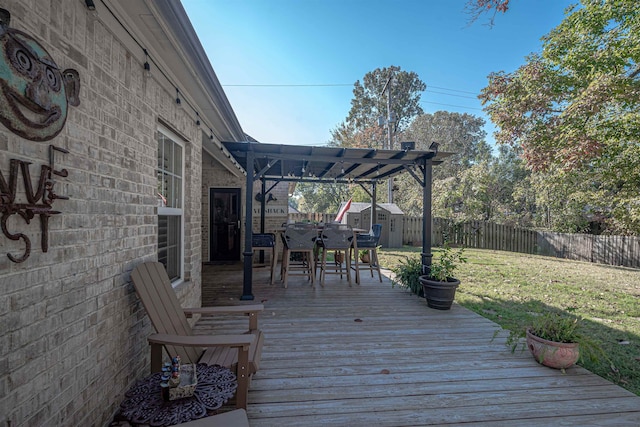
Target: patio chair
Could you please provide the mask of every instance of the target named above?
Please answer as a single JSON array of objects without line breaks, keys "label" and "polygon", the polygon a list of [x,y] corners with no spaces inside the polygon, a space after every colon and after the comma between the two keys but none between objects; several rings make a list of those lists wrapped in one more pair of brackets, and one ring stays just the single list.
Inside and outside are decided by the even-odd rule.
[{"label": "patio chair", "polygon": [[[137,266],[130,275],[137,293],[157,333],[149,336],[148,341],[151,346],[151,372],[160,372],[162,367],[162,349],[165,348],[168,355],[172,356],[179,355],[184,363],[195,363],[216,364],[227,367],[236,373],[238,382],[236,394],[236,407],[246,408],[250,376],[258,370],[264,338],[263,334],[258,328],[257,314],[263,311],[263,304],[211,307],[190,308],[182,309],[163,264],[158,262],[146,262]],[[249,316],[248,332],[235,335],[195,335],[187,318],[196,315],[220,315],[227,314]]]},{"label": "patio chair", "polygon": [[[300,223],[294,223],[287,226],[284,236],[284,246],[282,264],[284,288],[287,288],[288,282],[288,277],[296,275],[308,277],[312,284],[315,288],[315,244],[318,237],[318,230],[314,224]],[[295,255],[299,255],[299,259],[294,260],[290,259]]]},{"label": "patio chair", "polygon": [[382,282],[382,277],[378,257],[377,248],[379,244],[382,226],[381,224],[373,224],[369,234],[359,234],[356,238],[357,251],[367,251],[369,256],[369,263],[359,261],[359,254],[355,252],[354,256],[355,262],[352,268],[356,271],[356,279],[357,283],[360,283],[360,270],[369,270],[372,278],[374,276],[373,272],[375,269],[378,273],[380,282]]},{"label": "patio chair", "polygon": [[271,233],[252,233],[252,248],[254,256],[256,251],[262,251],[269,252],[270,262],[270,284],[273,285],[274,283],[274,276],[277,259],[275,234]]},{"label": "patio chair", "polygon": [[[352,228],[349,224],[327,223],[321,233],[321,237],[318,241],[318,246],[321,252],[320,269],[320,284],[324,287],[325,278],[326,274],[339,274],[342,280],[343,273],[342,260],[340,259],[343,253],[345,260],[345,269],[344,273],[346,273],[349,286],[351,286],[351,280],[350,267],[351,263],[350,252],[354,237],[354,233]],[[336,259],[333,264],[327,262],[327,253],[331,251],[335,251]]]}]

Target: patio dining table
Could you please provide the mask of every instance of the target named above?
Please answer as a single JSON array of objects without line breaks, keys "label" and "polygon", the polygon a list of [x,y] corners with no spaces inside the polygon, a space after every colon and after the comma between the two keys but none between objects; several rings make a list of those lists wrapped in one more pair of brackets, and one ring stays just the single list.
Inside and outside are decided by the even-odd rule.
[{"label": "patio dining table", "polygon": [[[284,254],[283,239],[284,234],[286,230],[285,226],[280,227],[276,227],[271,230],[276,236],[275,243],[275,253]],[[369,230],[360,228],[352,228],[354,235],[369,233]],[[354,238],[353,242],[354,252],[356,254],[356,258],[358,252],[356,239]],[[356,283],[360,284],[360,279],[359,270],[356,269]],[[323,229],[323,225],[317,225],[316,227],[319,235]]]}]

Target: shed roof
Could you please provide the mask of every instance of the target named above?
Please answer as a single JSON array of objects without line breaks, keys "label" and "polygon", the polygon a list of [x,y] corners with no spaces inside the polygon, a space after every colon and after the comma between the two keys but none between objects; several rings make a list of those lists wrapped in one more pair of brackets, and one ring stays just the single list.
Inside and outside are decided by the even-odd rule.
[{"label": "shed roof", "polygon": [[[377,203],[376,205],[377,209],[382,209],[392,214],[397,214],[402,215],[405,213],[394,203]],[[346,211],[349,213],[359,213],[363,211],[371,208],[371,203],[363,202],[352,202],[349,209]],[[341,209],[344,204],[343,202],[340,208]]]}]

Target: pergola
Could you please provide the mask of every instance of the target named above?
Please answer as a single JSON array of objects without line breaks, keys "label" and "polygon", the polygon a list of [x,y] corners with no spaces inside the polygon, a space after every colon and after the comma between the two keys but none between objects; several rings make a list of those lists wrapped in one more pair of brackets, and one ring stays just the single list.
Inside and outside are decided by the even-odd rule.
[{"label": "pergola", "polygon": [[[405,150],[386,150],[367,148],[317,147],[247,142],[223,142],[224,146],[247,173],[246,180],[245,246],[243,254],[244,272],[242,300],[253,300],[252,287],[252,258],[253,188],[255,180],[260,180],[262,184],[262,192],[264,196],[280,182],[349,183],[358,183],[371,197],[372,225],[376,217],[376,189],[378,183],[405,172],[409,173],[423,189],[423,240],[421,258],[423,269],[423,274],[427,274],[432,261],[431,244],[431,226],[432,166],[440,163],[452,153],[438,152],[435,142],[428,151],[418,151],[411,149],[411,144],[403,143]],[[262,197],[261,232],[264,232],[265,218],[265,197]],[[270,188],[266,188],[266,181],[275,182]]]}]

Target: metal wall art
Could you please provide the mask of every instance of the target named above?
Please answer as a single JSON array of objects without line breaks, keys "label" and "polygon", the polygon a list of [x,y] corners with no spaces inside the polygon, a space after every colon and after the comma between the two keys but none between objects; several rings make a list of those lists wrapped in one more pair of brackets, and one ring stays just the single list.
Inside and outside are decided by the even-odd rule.
[{"label": "metal wall art", "polygon": [[31,36],[17,29],[9,28],[10,12],[0,8],[0,122],[17,135],[33,141],[47,141],[53,138],[63,129],[67,116],[68,105],[79,106],[80,81],[78,71],[71,69],[61,71],[47,51]]},{"label": "metal wall art", "polygon": [[[39,214],[41,233],[41,247],[43,252],[48,252],[48,223],[50,216],[61,213],[52,209],[53,202],[57,199],[68,199],[68,197],[55,194],[53,176],[67,177],[69,172],[65,169],[54,169],[55,152],[68,153],[68,150],[49,145],[49,165],[41,165],[40,175],[36,189],[34,190],[29,166],[31,162],[14,159],[10,159],[10,169],[8,182],[0,170],[0,226],[4,236],[11,240],[22,240],[26,246],[23,254],[17,257],[9,253],[7,255],[10,260],[16,263],[21,263],[29,257],[31,252],[31,240],[24,234],[19,232],[13,233],[9,231],[7,221],[13,215],[18,214],[28,225],[35,216]],[[16,203],[18,175],[20,171],[22,175],[27,203]]]},{"label": "metal wall art", "polygon": [[[80,81],[78,71],[71,69],[61,70],[41,44],[29,35],[17,29],[9,28],[11,15],[9,11],[0,8],[0,122],[13,132],[21,137],[34,141],[48,141],[58,135],[65,125],[69,105],[79,106]],[[34,190],[30,168],[31,162],[23,160],[11,159],[8,181],[0,170],[0,227],[4,236],[13,241],[23,240],[25,251],[18,257],[8,252],[7,257],[15,263],[21,263],[31,255],[31,242],[28,236],[20,232],[10,232],[7,221],[14,215],[19,215],[28,225],[37,214],[40,220],[42,252],[48,252],[48,241],[49,217],[61,212],[52,209],[53,202],[57,199],[69,199],[55,193],[53,176],[68,177],[67,169],[54,169],[55,152],[68,153],[65,149],[49,145],[49,164],[41,166],[36,189]],[[17,202],[18,190],[18,176],[20,172],[23,178],[25,203]]]}]

